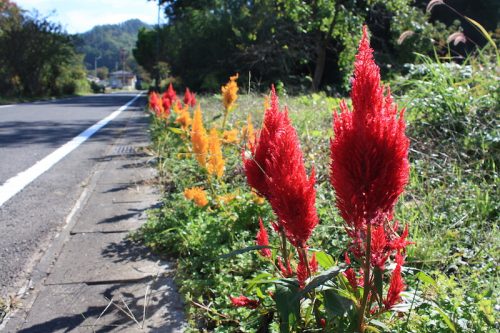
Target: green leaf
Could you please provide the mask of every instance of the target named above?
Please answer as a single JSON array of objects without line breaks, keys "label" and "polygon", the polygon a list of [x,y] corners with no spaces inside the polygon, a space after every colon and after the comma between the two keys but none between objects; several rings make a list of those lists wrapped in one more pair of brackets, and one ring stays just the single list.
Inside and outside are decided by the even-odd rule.
[{"label": "green leaf", "polygon": [[236,256],[237,255],[257,250],[265,249],[267,248],[271,249],[273,248],[269,246],[265,246],[256,245],[252,246],[251,246],[236,250],[229,253],[218,256],[217,259],[224,259]]},{"label": "green leaf", "polygon": [[476,27],[487,40],[493,47],[498,55],[498,51],[497,47],[495,43],[489,34],[483,26],[478,22],[466,16],[464,16],[470,23]]},{"label": "green leaf", "polygon": [[371,324],[379,327],[385,331],[388,332],[390,331],[390,329],[387,325],[380,321],[374,319],[369,321],[370,325]]},{"label": "green leaf", "polygon": [[316,259],[318,262],[318,263],[322,268],[327,269],[331,268],[335,263],[335,262],[334,258],[330,255],[323,251],[316,251]]},{"label": "green leaf", "polygon": [[294,328],[300,316],[300,300],[295,296],[298,292],[299,288],[291,285],[286,286],[281,284],[276,284],[276,290],[275,294],[276,306],[280,319],[280,333],[290,333],[290,327]]},{"label": "green leaf", "polygon": [[313,290],[318,287],[323,285],[335,277],[340,273],[344,271],[347,267],[344,263],[329,269],[314,277],[296,296],[298,300],[302,299],[305,295]]},{"label": "green leaf", "polygon": [[420,280],[422,282],[426,284],[428,284],[434,286],[436,285],[436,281],[431,277],[427,274],[422,271],[420,271],[416,274],[416,278]]},{"label": "green leaf", "polygon": [[182,134],[185,132],[182,129],[174,127],[168,127],[168,129],[172,132],[176,134]]},{"label": "green leaf", "polygon": [[343,316],[347,313],[352,309],[354,305],[353,301],[342,296],[332,289],[328,289],[323,292],[324,300],[324,307],[328,313],[334,316]]},{"label": "green leaf", "polygon": [[456,333],[457,332],[455,326],[449,317],[439,306],[435,305],[434,306],[434,307],[436,310],[441,316],[441,317],[443,320],[452,331]]},{"label": "green leaf", "polygon": [[252,290],[254,289],[256,285],[261,284],[267,283],[271,283],[277,280],[278,279],[274,278],[272,274],[268,273],[261,273],[247,282],[248,286],[247,288],[247,292]]}]

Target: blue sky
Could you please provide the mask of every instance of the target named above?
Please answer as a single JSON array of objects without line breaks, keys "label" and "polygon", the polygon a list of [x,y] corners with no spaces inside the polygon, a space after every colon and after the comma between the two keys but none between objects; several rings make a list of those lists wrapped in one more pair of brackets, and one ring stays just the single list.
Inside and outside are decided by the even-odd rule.
[{"label": "blue sky", "polygon": [[70,33],[77,33],[89,30],[96,25],[119,23],[129,19],[136,18],[140,19],[145,22],[153,24],[157,22],[157,6],[154,1],[138,0],[12,0],[22,8],[31,11],[35,9],[45,16],[49,15],[51,21],[58,22]]}]

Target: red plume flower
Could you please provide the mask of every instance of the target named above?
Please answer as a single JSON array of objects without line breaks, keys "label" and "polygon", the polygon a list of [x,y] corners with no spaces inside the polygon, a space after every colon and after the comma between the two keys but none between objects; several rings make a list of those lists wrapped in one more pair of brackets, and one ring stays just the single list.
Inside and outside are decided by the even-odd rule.
[{"label": "red plume flower", "polygon": [[162,96],[161,101],[162,101],[163,111],[164,116],[167,117],[170,115],[170,111],[172,103],[166,94],[165,92]]},{"label": "red plume flower", "polygon": [[349,109],[344,101],[340,104],[341,114],[334,113],[333,127],[335,136],[331,141],[331,181],[336,193],[337,205],[343,218],[350,228],[362,230],[365,223],[378,224],[386,220],[391,220],[393,208],[397,200],[408,180],[409,171],[408,154],[409,141],[405,134],[404,110],[399,112],[391,97],[389,89],[384,97],[384,88],[380,82],[379,68],[375,63],[368,39],[366,27],[363,28],[363,35],[356,58],[353,85],[351,94],[353,110]]},{"label": "red plume flower", "polygon": [[166,92],[165,92],[167,96],[171,103],[171,106],[177,99],[177,95],[173,87],[172,83],[170,83],[168,88]]},{"label": "red plume flower", "polygon": [[278,264],[278,268],[279,268],[283,276],[287,278],[290,277],[292,277],[294,274],[289,261],[287,261],[287,267],[285,267],[280,256],[277,259]]},{"label": "red plume flower", "polygon": [[261,303],[257,300],[253,300],[248,298],[248,297],[242,295],[238,297],[232,297],[230,296],[231,303],[236,307],[246,307],[252,309],[253,309],[257,308],[260,304]]},{"label": "red plume flower", "polygon": [[316,256],[316,252],[313,252],[313,253],[310,260],[309,264],[311,272],[316,273],[318,270],[318,262]]},{"label": "red plume flower", "polygon": [[272,147],[271,148],[272,143],[276,141],[276,136],[281,126],[284,122],[285,114],[279,111],[279,105],[274,86],[272,86],[271,95],[271,103],[269,108],[265,110],[264,121],[262,128],[256,137],[256,141],[250,144],[250,146],[252,157],[247,159],[245,155],[243,160],[245,171],[249,185],[257,190],[259,194],[269,200],[270,195],[266,179],[268,173],[266,169],[266,159],[270,158]]},{"label": "red plume flower", "polygon": [[399,302],[401,298],[400,294],[406,287],[402,278],[401,273],[402,266],[404,262],[402,255],[398,254],[396,256],[396,267],[392,273],[389,287],[386,298],[383,303],[386,309],[389,309]]},{"label": "red plume flower", "polygon": [[193,107],[196,105],[196,101],[195,94],[190,91],[189,88],[186,88],[183,101],[184,101],[184,104],[191,106],[189,107]]},{"label": "red plume flower", "polygon": [[304,288],[306,279],[307,279],[308,275],[308,269],[307,267],[308,263],[306,259],[303,255],[302,256],[300,251],[299,253],[299,262],[297,266],[296,275],[297,273],[297,278],[300,288]]},{"label": "red plume flower", "polygon": [[[354,269],[350,268],[344,273],[353,289],[359,286],[366,288],[365,293],[370,293],[374,290],[373,279],[370,273],[375,268],[383,271],[389,258],[395,251],[397,264],[396,268],[392,273],[389,289],[383,306],[387,310],[400,301],[400,293],[405,287],[401,274],[403,262],[402,253],[410,242],[406,240],[408,233],[407,226],[400,237],[397,233],[398,221],[392,222],[394,207],[408,181],[409,173],[408,151],[409,141],[405,134],[404,110],[399,111],[392,99],[389,88],[385,89],[381,84],[379,69],[373,58],[373,51],[370,47],[365,26],[355,63],[354,77],[351,95],[352,101],[352,112],[344,101],[340,102],[340,114],[334,113],[333,121],[334,137],[331,141],[331,171],[330,180],[335,190],[337,207],[347,226],[347,232],[351,239],[350,251],[363,265],[358,278]],[[346,253],[345,262],[351,264]]]},{"label": "red plume flower", "polygon": [[156,114],[160,113],[162,107],[161,102],[161,100],[158,94],[154,91],[151,91],[149,95],[149,106],[150,110],[154,112]]},{"label": "red plume flower", "polygon": [[249,184],[262,194],[270,203],[278,219],[278,223],[284,230],[286,237],[295,247],[304,248],[306,243],[318,221],[315,205],[315,179],[314,170],[307,176],[297,134],[290,121],[287,109],[280,113],[277,97],[273,86],[271,93],[271,107],[265,111],[263,126],[259,136],[252,148],[252,158],[243,157],[245,170]]},{"label": "red plume flower", "polygon": [[[259,218],[259,226],[260,228],[258,234],[257,232],[256,241],[257,245],[262,246],[269,246],[268,234],[264,226],[261,218]],[[272,255],[270,249],[266,248],[264,248],[259,251],[262,256],[270,258]]]}]

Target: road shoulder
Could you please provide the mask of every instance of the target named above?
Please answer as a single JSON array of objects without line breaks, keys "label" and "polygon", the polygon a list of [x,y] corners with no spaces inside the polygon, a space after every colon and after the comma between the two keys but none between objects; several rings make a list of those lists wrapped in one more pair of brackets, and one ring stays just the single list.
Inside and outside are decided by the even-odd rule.
[{"label": "road shoulder", "polygon": [[184,327],[183,305],[172,278],[173,269],[171,263],[152,256],[143,246],[132,242],[127,238],[129,231],[137,228],[146,220],[146,210],[156,205],[160,197],[154,186],[154,169],[149,163],[150,157],[143,152],[148,144],[146,115],[138,111],[129,121],[122,134],[104,157],[69,217],[65,228],[58,236],[35,269],[31,285],[26,288],[21,307],[7,319],[3,332],[57,332],[106,330],[110,332],[135,331],[182,332]]}]

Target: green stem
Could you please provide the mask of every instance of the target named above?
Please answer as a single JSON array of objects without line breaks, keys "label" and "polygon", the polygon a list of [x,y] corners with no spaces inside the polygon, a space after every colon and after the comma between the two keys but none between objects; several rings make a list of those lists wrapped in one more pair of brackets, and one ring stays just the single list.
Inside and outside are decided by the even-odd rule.
[{"label": "green stem", "polygon": [[227,109],[225,109],[224,114],[222,125],[222,131],[224,131],[227,119],[228,113],[229,115],[229,110]]},{"label": "green stem", "polygon": [[286,240],[286,236],[284,230],[281,230],[280,232],[281,238],[282,248],[282,254],[284,262],[285,269],[288,270],[289,262],[288,254],[287,249]]},{"label": "green stem", "polygon": [[365,314],[371,287],[370,284],[370,276],[371,242],[371,225],[368,221],[367,228],[367,237],[365,253],[365,261],[363,269],[364,273],[363,297],[361,306],[359,310],[358,329],[359,333],[364,333],[365,329],[364,328],[364,324]]},{"label": "green stem", "polygon": [[309,264],[307,253],[305,249],[303,248],[299,248],[298,251],[300,251],[305,261],[306,266],[308,275],[308,278],[310,278],[312,277],[312,273],[310,269]]}]

